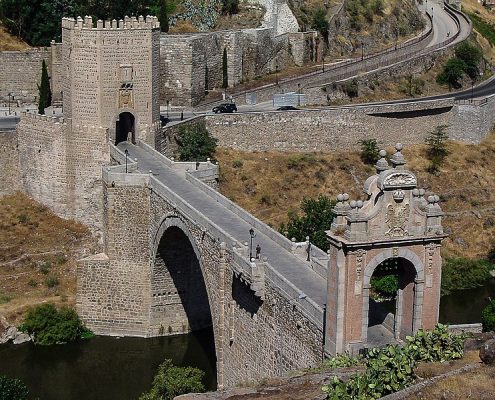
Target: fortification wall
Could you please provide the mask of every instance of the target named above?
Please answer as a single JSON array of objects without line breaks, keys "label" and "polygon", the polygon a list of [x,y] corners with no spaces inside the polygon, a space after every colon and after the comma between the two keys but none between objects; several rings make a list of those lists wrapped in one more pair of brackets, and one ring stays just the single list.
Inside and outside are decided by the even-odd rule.
[{"label": "fortification wall", "polygon": [[[210,133],[217,138],[219,146],[248,151],[267,151],[271,150],[288,151],[326,151],[356,149],[360,146],[356,143],[362,139],[375,138],[383,145],[400,141],[406,144],[422,142],[426,134],[435,126],[451,123],[453,100],[381,106],[344,107],[331,109],[290,112],[276,112],[211,115],[196,118],[187,122],[197,124],[204,120]],[[157,150],[170,156],[174,150],[174,135],[177,131],[178,125],[168,128],[164,128],[163,133],[157,141]],[[460,139],[464,136],[459,134]],[[424,109],[428,111],[417,111]]]},{"label": "fortification wall", "polygon": [[41,81],[42,60],[46,61],[49,71],[49,75],[53,75],[50,70],[51,62],[51,51],[47,48],[37,48],[24,51],[6,51],[0,52],[0,102],[8,102],[8,94],[11,93],[11,101],[13,96],[15,100],[19,100],[23,102],[34,102],[38,95],[38,91],[37,84]]},{"label": "fortification wall", "polygon": [[495,119],[495,97],[493,95],[483,100],[465,101],[456,102],[451,119],[449,129],[449,135],[451,139],[463,141],[474,144],[478,143],[488,134],[493,131]]},{"label": "fortification wall", "polygon": [[161,104],[166,104],[191,106],[198,104],[209,90],[222,88],[223,82],[223,51],[227,50],[228,76],[228,83],[230,87],[237,85],[242,82],[283,69],[290,65],[300,65],[315,60],[318,46],[318,38],[316,32],[292,33],[274,36],[271,29],[247,29],[235,31],[221,31],[202,34],[182,35],[162,35],[161,40],[160,73],[161,79],[160,96]]},{"label": "fortification wall", "polygon": [[102,227],[102,212],[101,167],[110,161],[108,146],[108,135],[105,129],[92,126],[85,126],[73,125],[72,121],[33,114],[24,114],[17,127],[20,171],[24,190],[36,200],[46,205],[61,217],[75,219],[86,224],[95,232],[100,231]]},{"label": "fortification wall", "polygon": [[58,215],[67,218],[71,217],[71,210],[68,206],[69,202],[69,193],[67,189],[68,174],[66,138],[71,127],[64,120],[35,114],[24,114],[17,126],[19,156],[23,186],[28,195],[47,206]]},{"label": "fortification wall", "polygon": [[17,150],[17,131],[0,131],[0,180],[2,183],[0,186],[0,196],[6,195],[22,189],[21,178],[19,164],[19,156]]}]

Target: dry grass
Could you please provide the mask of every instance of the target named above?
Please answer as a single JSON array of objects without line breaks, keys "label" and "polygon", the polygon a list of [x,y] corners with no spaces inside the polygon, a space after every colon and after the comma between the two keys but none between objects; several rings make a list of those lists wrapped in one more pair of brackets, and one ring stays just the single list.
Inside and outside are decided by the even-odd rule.
[{"label": "dry grass", "polygon": [[0,51],[16,51],[25,50],[30,48],[30,46],[21,40],[16,37],[11,35],[4,27],[0,22]]},{"label": "dry grass", "polygon": [[18,323],[28,307],[43,302],[61,302],[73,305],[75,301],[76,283],[76,260],[95,245],[88,230],[82,225],[73,221],[64,220],[54,215],[44,206],[35,202],[23,194],[18,193],[0,198],[0,314],[12,323]]},{"label": "dry grass", "polygon": [[[226,149],[219,149],[217,155],[221,168],[222,180],[220,188],[221,192],[265,222],[277,228],[288,220],[287,213],[291,211],[297,211],[301,200],[306,197],[315,197],[322,194],[335,198],[338,193],[346,191],[353,197],[361,196],[364,180],[375,171],[360,160],[358,151],[352,152],[314,153],[307,154],[272,152],[243,152]],[[495,155],[495,134],[490,134],[479,146],[451,142],[449,145],[451,152],[441,167],[439,176],[430,175],[426,170],[429,163],[425,156],[425,145],[406,146],[404,152],[409,168],[417,174],[420,186],[441,196],[443,209],[447,214],[444,219],[444,225],[451,234],[444,242],[444,252],[474,258],[485,257],[492,247],[495,236],[495,164],[492,160]]]}]

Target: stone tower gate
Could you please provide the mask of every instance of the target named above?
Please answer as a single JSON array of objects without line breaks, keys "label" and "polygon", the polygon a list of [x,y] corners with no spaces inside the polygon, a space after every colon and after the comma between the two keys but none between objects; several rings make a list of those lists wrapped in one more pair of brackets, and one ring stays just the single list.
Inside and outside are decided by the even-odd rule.
[{"label": "stone tower gate", "polygon": [[336,216],[327,235],[330,244],[329,259],[325,351],[331,354],[347,351],[355,352],[373,342],[369,323],[376,304],[370,298],[370,285],[371,277],[378,267],[387,263],[395,265],[399,279],[395,316],[383,322],[393,334],[391,340],[404,338],[421,328],[430,329],[438,322],[441,276],[441,242],[445,237],[441,223],[442,213],[437,195],[425,196],[425,190],[417,188],[417,177],[406,169],[401,144],[396,144],[396,153],[391,157],[392,167],[387,163],[385,150],[380,152],[381,157],[376,166],[377,173],[369,178],[364,184],[365,200],[350,201],[347,194],[339,194],[334,212]]}]

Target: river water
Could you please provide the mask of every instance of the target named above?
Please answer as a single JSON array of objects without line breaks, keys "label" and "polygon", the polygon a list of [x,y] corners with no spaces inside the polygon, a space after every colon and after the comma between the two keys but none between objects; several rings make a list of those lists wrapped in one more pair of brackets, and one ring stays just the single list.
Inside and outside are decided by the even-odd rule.
[{"label": "river water", "polygon": [[212,330],[203,330],[192,334],[169,337],[143,339],[139,338],[126,338],[96,337],[90,340],[65,345],[47,346],[35,346],[30,343],[15,346],[10,344],[0,346],[0,374],[21,379],[28,387],[32,398],[43,400],[109,400],[113,399],[126,400],[137,399],[141,393],[150,389],[153,378],[160,363],[169,357],[177,366],[195,366],[206,372],[205,383],[209,390],[214,390],[216,386],[215,361]]},{"label": "river water", "polygon": [[[215,359],[212,330],[204,330],[191,334],[178,336],[146,339],[128,338],[96,337],[88,341],[56,346],[38,346],[28,343],[16,346],[10,344],[0,345],[0,374],[21,379],[28,385],[33,398],[44,400],[105,400],[114,399],[125,400],[137,399],[141,393],[149,389],[159,364],[169,357],[176,365],[197,367],[206,372],[205,383],[209,391],[216,388]],[[489,297],[495,298],[495,278],[481,288],[455,292],[447,296],[442,297],[440,307],[440,323],[471,323],[480,321],[481,310],[487,305]]]}]

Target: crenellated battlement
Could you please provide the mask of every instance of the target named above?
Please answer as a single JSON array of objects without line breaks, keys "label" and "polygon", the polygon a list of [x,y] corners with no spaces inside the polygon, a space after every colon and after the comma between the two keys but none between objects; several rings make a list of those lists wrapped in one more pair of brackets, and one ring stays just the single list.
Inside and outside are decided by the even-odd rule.
[{"label": "crenellated battlement", "polygon": [[52,116],[46,115],[42,115],[37,113],[29,112],[23,112],[22,115],[22,119],[24,119],[34,121],[39,121],[55,123],[64,124],[70,123],[70,119],[67,119],[63,117]]},{"label": "crenellated battlement", "polygon": [[104,21],[98,20],[95,27],[92,16],[78,17],[76,19],[69,17],[62,18],[62,28],[68,29],[107,30],[125,29],[129,30],[144,29],[157,29],[161,27],[157,17],[149,15],[145,17],[141,16],[137,17],[125,17],[124,19],[116,20],[116,19]]}]

